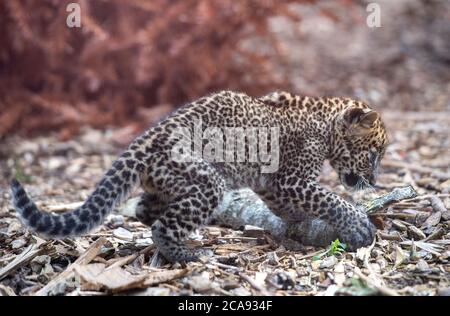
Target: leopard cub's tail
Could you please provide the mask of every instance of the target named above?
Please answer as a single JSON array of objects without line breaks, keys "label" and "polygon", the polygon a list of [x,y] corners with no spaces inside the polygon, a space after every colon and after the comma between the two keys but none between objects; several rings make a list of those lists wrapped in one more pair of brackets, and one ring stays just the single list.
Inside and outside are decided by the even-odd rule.
[{"label": "leopard cub's tail", "polygon": [[104,220],[107,214],[111,212],[115,204],[125,199],[132,188],[137,184],[139,177],[139,172],[136,167],[140,164],[133,159],[129,153],[126,153],[115,161],[112,167],[98,184],[95,190],[89,197],[82,206],[76,209],[60,215],[55,215],[40,211],[30,199],[20,183],[16,180],[12,180],[11,184],[12,198],[12,202],[22,223],[27,226],[30,230],[50,238],[61,238],[69,236],[78,236],[87,232],[100,225]]}]

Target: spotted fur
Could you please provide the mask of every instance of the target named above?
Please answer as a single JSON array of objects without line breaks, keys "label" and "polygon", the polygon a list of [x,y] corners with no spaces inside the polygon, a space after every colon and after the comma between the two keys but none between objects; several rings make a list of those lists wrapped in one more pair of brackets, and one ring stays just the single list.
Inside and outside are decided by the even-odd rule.
[{"label": "spotted fur", "polygon": [[[79,208],[61,215],[55,215],[41,212],[29,198],[20,184],[14,180],[11,185],[14,205],[22,222],[32,230],[52,238],[80,235],[99,225],[116,204],[123,200],[134,186],[140,184],[144,191],[136,210],[136,216],[144,223],[152,227],[152,235],[162,254],[170,261],[188,261],[197,259],[201,249],[188,249],[184,243],[190,233],[207,221],[211,213],[220,203],[226,190],[245,186],[250,187],[262,198],[274,213],[289,221],[299,220],[305,215],[322,219],[335,228],[340,238],[352,250],[368,245],[373,241],[375,229],[366,215],[339,196],[324,189],[316,180],[325,159],[329,159],[344,185],[351,189],[360,189],[375,184],[378,165],[384,153],[387,142],[385,129],[378,114],[362,102],[346,98],[326,98],[297,96],[286,92],[276,92],[256,99],[242,93],[224,91],[200,99],[181,108],[134,140],[123,154],[117,159],[85,203]],[[175,161],[171,155],[173,147],[181,139],[177,129],[183,127],[188,131],[194,131],[197,119],[202,119],[203,127],[278,127],[280,131],[279,169],[274,173],[260,173],[261,162],[211,162],[200,157],[190,162]]]}]

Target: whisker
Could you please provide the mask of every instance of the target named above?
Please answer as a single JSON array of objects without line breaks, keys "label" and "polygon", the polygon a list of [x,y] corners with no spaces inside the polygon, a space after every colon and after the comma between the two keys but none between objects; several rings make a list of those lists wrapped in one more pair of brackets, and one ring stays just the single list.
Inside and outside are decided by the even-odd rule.
[{"label": "whisker", "polygon": [[356,189],[359,191],[363,191],[374,192],[375,190],[374,186],[372,186],[368,180],[363,177],[360,177],[356,185]]}]

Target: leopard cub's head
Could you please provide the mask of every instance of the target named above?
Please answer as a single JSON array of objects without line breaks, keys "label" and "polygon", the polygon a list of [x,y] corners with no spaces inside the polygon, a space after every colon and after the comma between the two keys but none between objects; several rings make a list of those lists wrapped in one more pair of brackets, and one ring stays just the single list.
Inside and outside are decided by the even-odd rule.
[{"label": "leopard cub's head", "polygon": [[383,123],[378,113],[359,101],[355,103],[346,108],[337,116],[334,133],[331,146],[330,162],[334,169],[338,172],[341,183],[348,189],[359,190],[372,187],[375,183],[380,162],[385,152],[387,144],[387,134]]}]

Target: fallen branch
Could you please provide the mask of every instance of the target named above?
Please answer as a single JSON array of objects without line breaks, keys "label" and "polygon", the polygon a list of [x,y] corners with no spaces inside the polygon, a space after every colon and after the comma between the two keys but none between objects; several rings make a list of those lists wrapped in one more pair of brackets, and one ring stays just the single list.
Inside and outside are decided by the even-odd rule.
[{"label": "fallen branch", "polygon": [[416,197],[417,193],[412,186],[405,186],[407,187],[396,188],[392,191],[386,194],[367,202],[361,204],[365,208],[365,212],[369,214],[381,210],[394,203],[402,200]]},{"label": "fallen branch", "polygon": [[230,227],[237,230],[242,229],[246,225],[250,225],[259,227],[270,233],[276,239],[281,242],[288,248],[293,249],[300,248],[304,245],[320,246],[324,246],[328,245],[330,241],[336,239],[337,235],[332,227],[320,220],[305,218],[303,222],[288,223],[283,220],[271,212],[264,203],[254,192],[249,189],[242,189],[236,191],[228,192],[225,197],[222,204],[217,208],[213,214],[213,218],[218,224]]},{"label": "fallen branch", "polygon": [[[289,249],[296,249],[307,245],[312,246],[323,247],[328,245],[337,238],[337,234],[334,229],[322,220],[307,218],[300,222],[286,222],[271,212],[264,203],[254,192],[248,189],[243,189],[227,193],[221,205],[217,208],[213,214],[213,218],[221,225],[225,225],[237,230],[242,229],[246,225],[250,225],[259,227],[270,233],[274,238],[281,242]],[[405,199],[417,197],[417,193],[412,186],[405,186],[407,187],[397,188],[392,191],[373,200],[359,205],[359,207],[369,214],[385,208],[389,205]]]}]

